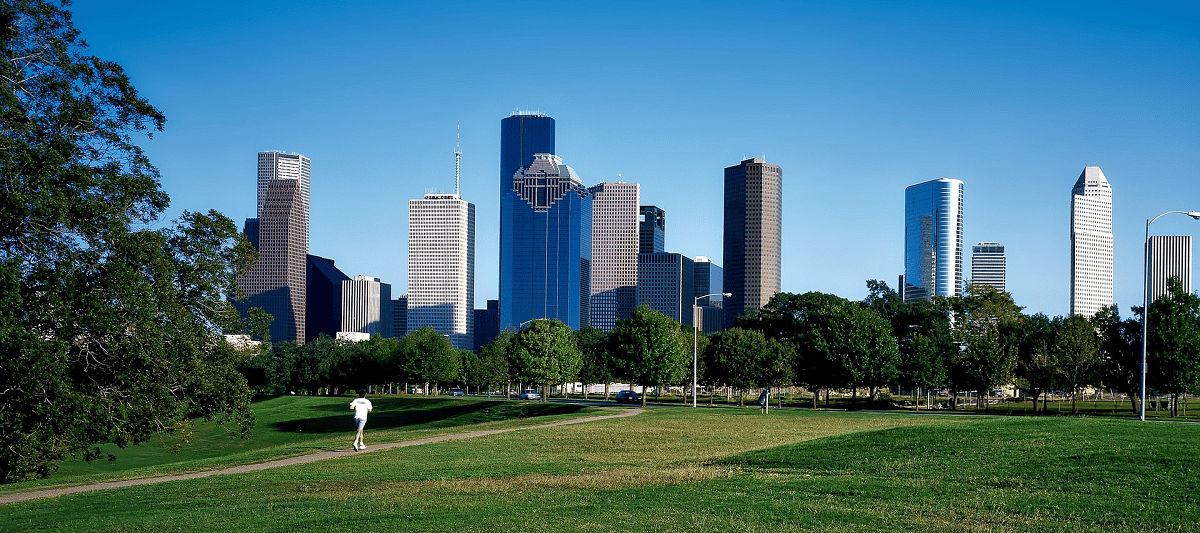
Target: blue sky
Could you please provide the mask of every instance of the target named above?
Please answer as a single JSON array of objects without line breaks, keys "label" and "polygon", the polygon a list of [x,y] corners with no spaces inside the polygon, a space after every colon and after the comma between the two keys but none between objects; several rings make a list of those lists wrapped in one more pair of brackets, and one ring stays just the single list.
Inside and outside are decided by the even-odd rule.
[{"label": "blue sky", "polygon": [[[965,181],[965,244],[994,240],[1008,246],[1008,289],[1027,311],[1057,315],[1069,312],[1069,191],[1085,165],[1100,165],[1114,189],[1115,298],[1124,311],[1141,301],[1143,221],[1166,210],[1200,210],[1200,8],[1194,3],[863,2],[765,2],[746,5],[718,2],[199,2],[81,1],[72,7],[75,22],[96,55],[122,64],[141,93],[168,116],[166,130],[143,143],[172,199],[171,211],[216,209],[239,222],[254,215],[256,152],[270,150],[297,152],[312,158],[310,253],[335,259],[344,273],[379,276],[401,295],[407,286],[407,199],[453,190],[455,123],[462,127],[462,196],[477,207],[476,307],[498,294],[499,120],[516,110],[539,110],[556,118],[558,154],[589,184],[618,179],[642,184],[642,202],[667,210],[667,250],[721,260],[722,168],[763,155],[784,170],[784,291],[826,291],[857,300],[865,295],[865,279],[882,279],[894,287],[903,266],[903,191],[905,186],[945,176]],[[1200,224],[1180,215],[1156,221],[1152,233],[1200,237]]]}]

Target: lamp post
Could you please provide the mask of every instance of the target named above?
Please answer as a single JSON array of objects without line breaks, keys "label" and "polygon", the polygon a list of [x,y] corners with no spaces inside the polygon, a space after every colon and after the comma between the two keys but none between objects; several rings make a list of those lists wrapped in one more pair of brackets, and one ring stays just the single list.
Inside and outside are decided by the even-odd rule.
[{"label": "lamp post", "polygon": [[1143,315],[1141,378],[1141,401],[1139,417],[1141,421],[1145,421],[1147,391],[1146,391],[1148,330],[1149,300],[1149,233],[1150,225],[1159,218],[1167,214],[1177,213],[1186,215],[1196,220],[1200,220],[1200,211],[1167,211],[1151,219],[1147,219],[1145,228],[1144,257]]},{"label": "lamp post", "polygon": [[730,293],[713,293],[695,297],[693,307],[693,327],[694,331],[693,362],[693,408],[697,407],[698,369],[698,327],[697,320],[698,300],[704,298],[719,295],[727,298],[733,295]]}]

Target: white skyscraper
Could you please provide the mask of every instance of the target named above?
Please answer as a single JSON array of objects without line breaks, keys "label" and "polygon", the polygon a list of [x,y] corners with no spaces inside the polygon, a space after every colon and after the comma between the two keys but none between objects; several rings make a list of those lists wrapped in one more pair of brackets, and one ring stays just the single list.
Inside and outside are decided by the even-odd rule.
[{"label": "white skyscraper", "polygon": [[615,329],[616,321],[628,317],[634,306],[638,276],[639,230],[639,209],[640,187],[637,183],[607,182],[590,187],[593,194],[592,205],[591,326],[604,331]]},{"label": "white skyscraper", "polygon": [[971,284],[988,285],[993,287],[1000,292],[1006,291],[1006,263],[1005,246],[1001,244],[992,242],[981,242],[972,248],[971,269]]},{"label": "white skyscraper", "polygon": [[376,335],[387,337],[392,336],[392,314],[391,285],[383,282],[378,278],[358,274],[353,280],[343,280],[341,284],[342,307],[342,318],[340,331],[364,333],[371,336]]},{"label": "white skyscraper", "polygon": [[1095,166],[1086,166],[1073,187],[1071,201],[1071,313],[1090,317],[1103,307],[1113,305],[1113,244],[1112,221],[1112,190],[1101,169]]},{"label": "white skyscraper", "polygon": [[1149,276],[1150,280],[1149,299],[1151,303],[1167,294],[1167,281],[1172,277],[1179,278],[1184,292],[1191,293],[1191,281],[1192,245],[1190,236],[1151,236],[1149,242]]},{"label": "white skyscraper", "polygon": [[[459,197],[456,161],[456,192],[452,194],[426,194],[423,199],[409,200],[409,243],[407,329],[411,332],[426,326],[448,336],[455,348],[473,350],[474,335],[475,206]],[[461,153],[456,150],[456,159],[461,159]]]}]

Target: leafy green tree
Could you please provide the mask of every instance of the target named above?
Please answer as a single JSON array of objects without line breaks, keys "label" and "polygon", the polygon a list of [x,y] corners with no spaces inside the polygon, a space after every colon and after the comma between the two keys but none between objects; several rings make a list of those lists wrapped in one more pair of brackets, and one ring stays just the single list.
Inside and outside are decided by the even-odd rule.
[{"label": "leafy green tree", "polygon": [[1147,378],[1148,386],[1171,395],[1171,416],[1178,416],[1178,402],[1180,394],[1200,392],[1200,296],[1185,292],[1178,278],[1172,277],[1168,282],[1168,294],[1155,300],[1150,306],[1147,340],[1147,355],[1150,368]]},{"label": "leafy green tree", "polygon": [[744,406],[744,392],[753,388],[781,386],[787,379],[790,372],[792,352],[788,346],[773,339],[767,339],[761,331],[733,328],[715,334],[706,352],[706,368],[710,374],[710,379],[717,383],[731,387],[739,391],[739,406]]},{"label": "leafy green tree", "polygon": [[793,346],[793,381],[813,392],[813,405],[815,409],[821,391],[842,386],[849,381],[842,375],[840,362],[831,354],[819,350],[812,342],[818,337],[811,331],[815,323],[812,317],[834,306],[843,304],[845,300],[835,295],[817,292],[811,292],[803,294],[778,293],[762,308],[748,312],[737,320],[737,327],[762,331],[766,337]]},{"label": "leafy green tree", "polygon": [[[453,382],[458,378],[461,362],[460,357],[448,338],[430,327],[426,326],[408,333],[403,340],[403,347],[399,353],[399,368],[406,381],[414,383],[424,383],[435,387]],[[435,394],[432,388],[426,387],[426,394]]]},{"label": "leafy green tree", "polygon": [[542,386],[547,394],[542,394],[542,401],[547,400],[550,385],[575,379],[583,363],[583,357],[576,342],[574,334],[570,327],[558,320],[539,319],[533,321],[514,337],[510,354],[510,363],[522,380]]},{"label": "leafy green tree", "polygon": [[1092,383],[1101,360],[1099,353],[1100,341],[1092,321],[1081,315],[1074,315],[1063,318],[1059,317],[1054,320],[1054,335],[1051,347],[1051,353],[1055,366],[1061,377],[1062,383],[1072,391],[1072,413],[1076,413],[1076,403],[1079,387]]},{"label": "leafy green tree", "polygon": [[609,385],[615,378],[615,369],[617,365],[609,351],[607,334],[600,330],[589,326],[575,332],[576,342],[582,356],[582,363],[578,377],[584,388],[584,398],[587,399],[590,384],[605,383],[605,400],[609,397]]},{"label": "leafy green tree", "polygon": [[1092,318],[1100,334],[1101,374],[1100,378],[1104,384],[1119,392],[1126,394],[1131,400],[1131,410],[1137,413],[1141,386],[1141,346],[1142,326],[1140,321],[1141,306],[1132,307],[1133,316],[1124,320],[1120,317],[1118,309],[1114,304],[1101,310]]},{"label": "leafy green tree", "polygon": [[491,342],[482,348],[479,359],[478,385],[489,391],[504,385],[506,399],[511,395],[509,384],[511,381],[509,355],[515,333],[511,328],[506,328]]},{"label": "leafy green tree", "polygon": [[236,434],[247,435],[254,423],[246,380],[237,370],[247,355],[224,341],[220,334],[246,332],[226,298],[239,271],[249,265],[254,254],[231,220],[216,213],[185,213],[166,229],[150,230],[170,203],[160,186],[159,175],[134,139],[162,129],[166,118],[137,92],[120,66],[90,55],[65,7],[35,0],[11,0],[0,7],[0,225],[0,483],[48,475],[67,457],[99,458],[98,443],[113,442],[120,447],[145,442],[158,434],[185,441],[191,418],[198,415],[224,423]]},{"label": "leafy green tree", "polygon": [[[611,350],[623,361],[621,375],[632,382],[645,386],[657,387],[665,385],[680,383],[687,374],[691,363],[690,353],[684,350],[678,323],[644,304],[634,309],[629,318],[620,320],[609,336]],[[642,406],[646,405],[646,395],[642,394]]]},{"label": "leafy green tree", "polygon": [[1015,376],[1024,381],[1024,387],[1033,398],[1033,412],[1037,412],[1038,397],[1043,395],[1057,383],[1057,367],[1051,350],[1059,323],[1040,313],[1028,317],[1016,327],[1018,363],[1015,369]]},{"label": "leafy green tree", "polygon": [[1002,335],[1002,328],[1022,320],[1021,308],[1013,302],[1010,294],[986,285],[971,285],[963,296],[951,299],[955,318],[953,331],[955,340],[963,347],[950,366],[950,380],[955,390],[976,390],[983,408],[987,409],[986,399],[990,391],[1012,381],[1017,361],[1016,340]]},{"label": "leafy green tree", "polygon": [[[685,356],[690,349],[695,358],[693,362],[696,367],[697,377],[695,381],[697,385],[708,385],[713,384],[707,375],[708,371],[705,354],[711,342],[709,335],[703,332],[698,331],[691,326],[680,324],[680,331],[683,341]],[[691,365],[687,365],[684,380],[684,401],[686,405],[688,393],[693,392],[690,386],[693,379],[692,374],[693,369]]]},{"label": "leafy green tree", "polygon": [[951,334],[948,301],[940,296],[930,300],[922,300],[904,305],[901,312],[893,317],[893,333],[899,340],[900,360],[898,364],[898,380],[902,384],[927,391],[947,384],[947,363],[957,356],[959,349]]},{"label": "leafy green tree", "polygon": [[853,399],[857,399],[857,388],[870,387],[872,399],[876,398],[878,388],[896,376],[899,354],[897,343],[892,334],[892,325],[871,309],[858,303],[843,300],[811,314],[807,319],[810,326],[806,335],[806,347],[841,380],[840,385],[850,387]]}]

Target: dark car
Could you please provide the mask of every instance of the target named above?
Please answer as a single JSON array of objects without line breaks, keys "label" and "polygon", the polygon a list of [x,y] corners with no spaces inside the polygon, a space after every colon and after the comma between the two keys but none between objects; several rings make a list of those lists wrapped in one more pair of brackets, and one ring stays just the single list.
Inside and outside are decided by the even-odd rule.
[{"label": "dark car", "polygon": [[615,397],[615,401],[619,403],[641,403],[641,395],[631,390],[619,391]]}]

